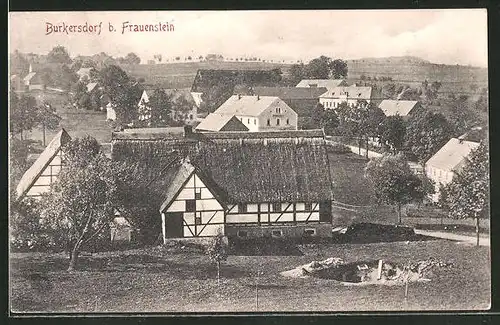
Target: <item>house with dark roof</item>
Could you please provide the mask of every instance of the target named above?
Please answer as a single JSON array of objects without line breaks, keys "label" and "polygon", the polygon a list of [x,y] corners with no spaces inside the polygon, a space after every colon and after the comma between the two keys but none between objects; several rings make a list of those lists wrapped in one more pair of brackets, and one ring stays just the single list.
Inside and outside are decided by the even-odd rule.
[{"label": "house with dark roof", "polygon": [[319,96],[323,94],[328,90],[324,87],[310,87],[306,88],[292,87],[263,87],[257,86],[255,87],[250,87],[244,91],[236,93],[235,89],[236,94],[248,95],[271,96],[277,97],[281,99],[297,113],[299,117],[310,116],[316,106],[319,102]]},{"label": "house with dark roof", "polygon": [[445,185],[451,182],[456,172],[461,170],[467,158],[471,152],[479,147],[479,143],[470,141],[467,141],[460,138],[452,138],[437,152],[425,163],[425,172],[427,176],[434,181],[435,187],[435,194],[432,195],[432,200],[436,203],[439,199],[440,185]]},{"label": "house with dark roof", "polygon": [[51,184],[55,182],[60,172],[64,165],[64,152],[63,148],[65,144],[72,140],[67,132],[63,129],[57,133],[44,150],[28,170],[25,172],[17,186],[16,191],[18,198],[29,197],[36,198],[40,198],[42,194],[48,192],[50,189]]},{"label": "house with dark roof", "polygon": [[348,86],[348,85],[345,79],[302,79],[296,86],[296,87],[301,88],[328,88],[328,89],[337,87]]},{"label": "house with dark roof", "polygon": [[[194,124],[197,118],[199,105],[192,94],[189,89],[183,88],[185,89],[160,89],[168,96],[169,96],[174,104],[178,104],[184,101],[184,105],[188,105],[189,109],[184,111],[174,110],[171,111],[171,118],[177,121],[181,121],[189,125]],[[138,103],[139,116],[139,120],[146,121],[152,116],[148,104],[152,95],[157,88],[147,88],[142,91],[141,97]]]},{"label": "house with dark roof", "polygon": [[187,127],[183,132],[179,130],[152,133],[114,132],[112,139],[112,160],[125,161],[144,165],[148,175],[141,178],[155,194],[154,203],[161,219],[161,231],[164,242],[171,238],[194,237],[210,237],[220,231],[230,237],[240,237],[267,236],[272,237],[331,236],[333,188],[323,130],[294,131],[193,133]]},{"label": "house with dark roof", "polygon": [[397,115],[405,118],[408,117],[416,111],[421,107],[420,101],[400,100],[384,100],[379,104],[379,108],[383,111],[386,116],[395,116]]},{"label": "house with dark roof", "polygon": [[196,127],[195,130],[199,132],[211,132],[234,131],[250,131],[236,116],[227,114],[223,114],[211,113],[204,118]]},{"label": "house with dark roof", "polygon": [[218,115],[226,115],[235,116],[252,132],[275,130],[297,130],[298,114],[283,101],[279,98],[274,96],[251,96],[233,95],[217,109],[214,113]]}]

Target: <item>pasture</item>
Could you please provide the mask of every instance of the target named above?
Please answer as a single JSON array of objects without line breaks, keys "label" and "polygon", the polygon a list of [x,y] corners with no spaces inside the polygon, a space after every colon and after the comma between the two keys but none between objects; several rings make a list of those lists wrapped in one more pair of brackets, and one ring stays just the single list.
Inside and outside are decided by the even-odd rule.
[{"label": "pasture", "polygon": [[[66,256],[59,254],[37,253],[11,253],[10,266],[10,307],[12,312],[57,312],[61,313],[88,312],[181,312],[186,313],[215,312],[356,311],[449,310],[488,310],[490,302],[491,279],[489,249],[485,247],[476,247],[443,240],[430,241],[359,244],[319,244],[298,246],[299,254],[276,256],[230,256],[222,266],[222,281],[217,285],[215,266],[202,251],[189,247],[155,247],[125,251],[99,253],[81,259],[80,271],[70,273],[66,271],[68,261]],[[431,257],[452,264],[451,268],[437,268],[429,277],[431,281],[409,284],[408,299],[404,300],[404,286],[349,285],[333,280],[314,278],[285,278],[279,273],[316,260],[323,260],[330,257],[338,257],[347,262],[356,262],[381,259],[398,263],[423,260]]]}]

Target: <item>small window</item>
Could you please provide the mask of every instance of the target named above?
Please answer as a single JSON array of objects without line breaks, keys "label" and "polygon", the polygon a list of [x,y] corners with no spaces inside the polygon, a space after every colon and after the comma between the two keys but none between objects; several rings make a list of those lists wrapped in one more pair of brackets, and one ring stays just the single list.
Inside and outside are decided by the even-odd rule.
[{"label": "small window", "polygon": [[273,237],[278,238],[283,236],[282,230],[272,230],[271,234],[272,236]]},{"label": "small window", "polygon": [[254,125],[256,125],[256,119],[254,119]]},{"label": "small window", "polygon": [[308,202],[304,204],[304,207],[305,211],[312,211],[312,203]]},{"label": "small window", "polygon": [[247,124],[250,124],[250,119],[247,119]]},{"label": "small window", "polygon": [[315,236],[316,234],[316,229],[312,228],[306,228],[304,231],[304,235],[307,236]]},{"label": "small window", "polygon": [[276,125],[279,126],[280,124],[280,119],[278,118],[276,122]]},{"label": "small window", "polygon": [[270,126],[271,122],[270,124],[270,119],[268,119],[267,122],[267,126]]},{"label": "small window", "polygon": [[238,212],[241,213],[246,213],[247,211],[247,205],[245,204],[238,204]]},{"label": "small window", "polygon": [[272,207],[273,212],[280,212],[282,211],[281,207],[281,203],[274,203],[273,202]]},{"label": "small window", "polygon": [[241,238],[245,238],[248,237],[248,232],[245,230],[238,230],[237,235],[237,236]]},{"label": "small window", "polygon": [[195,195],[195,199],[199,200],[200,198],[201,200],[201,192],[196,192]]},{"label": "small window", "polygon": [[287,125],[291,124],[289,123],[289,119],[287,119],[286,122]]},{"label": "small window", "polygon": [[278,113],[280,113],[280,109],[278,106],[276,109],[276,113],[280,114]]},{"label": "small window", "polygon": [[202,224],[202,221],[201,212],[200,212],[196,214],[195,219],[195,224],[198,225]]},{"label": "small window", "polygon": [[185,200],[186,204],[185,211],[188,212],[192,212],[196,211],[196,201],[194,200]]}]

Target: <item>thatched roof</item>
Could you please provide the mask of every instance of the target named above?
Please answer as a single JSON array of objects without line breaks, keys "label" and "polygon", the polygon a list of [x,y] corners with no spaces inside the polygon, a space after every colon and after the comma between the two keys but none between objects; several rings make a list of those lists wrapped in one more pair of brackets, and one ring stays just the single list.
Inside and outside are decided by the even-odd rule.
[{"label": "thatched roof", "polygon": [[17,194],[18,198],[23,197],[29,190],[52,160],[58,153],[62,146],[71,141],[71,138],[67,132],[63,129],[59,131],[32,165],[24,174],[21,179],[16,189]]},{"label": "thatched roof", "polygon": [[208,89],[217,85],[224,84],[232,89],[238,84],[242,84],[252,86],[273,86],[273,81],[276,77],[276,72],[272,69],[237,69],[239,70],[231,69],[199,69],[193,82],[191,90],[193,92],[206,92]]},{"label": "thatched roof", "polygon": [[[313,131],[239,132],[197,133],[189,134],[186,139],[162,137],[155,139],[151,136],[141,137],[137,136],[126,138],[122,136],[113,138],[113,159],[140,162],[146,166],[164,166],[176,156],[190,158],[190,162],[209,183],[209,187],[215,190],[222,199],[223,203],[279,202],[296,201],[317,201],[333,199],[330,171],[323,130],[311,130]],[[165,190],[165,179],[159,176],[158,181],[162,182],[162,186],[151,185]],[[175,169],[174,174],[179,175],[180,162],[168,169]],[[170,196],[168,191],[164,190],[167,200]],[[181,175],[179,179],[185,179],[185,172]],[[170,180],[177,178],[169,176]]]}]

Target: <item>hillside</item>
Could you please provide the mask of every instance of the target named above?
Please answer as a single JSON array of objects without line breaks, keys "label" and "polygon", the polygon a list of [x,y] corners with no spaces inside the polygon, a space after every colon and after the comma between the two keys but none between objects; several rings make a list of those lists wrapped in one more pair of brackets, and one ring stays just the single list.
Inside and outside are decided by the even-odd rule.
[{"label": "hillside", "polygon": [[488,77],[488,72],[487,68],[474,67],[470,66],[437,64],[415,57],[388,57],[386,58],[369,58],[354,60],[347,60],[349,79],[355,80],[359,80],[362,75],[372,77],[391,77],[394,81],[403,82],[410,84],[414,83],[418,84],[425,80],[442,82],[442,88],[440,92],[444,93],[451,92],[471,92],[471,89],[487,87]]},{"label": "hillside", "polygon": [[239,70],[260,69],[269,69],[280,68],[285,76],[288,72],[290,64],[263,62],[232,62],[210,61],[204,61],[202,62],[189,62],[175,63],[153,64],[127,65],[120,65],[123,70],[128,74],[136,78],[144,78],[147,85],[154,85],[163,88],[191,88],[198,69],[235,69]]}]

